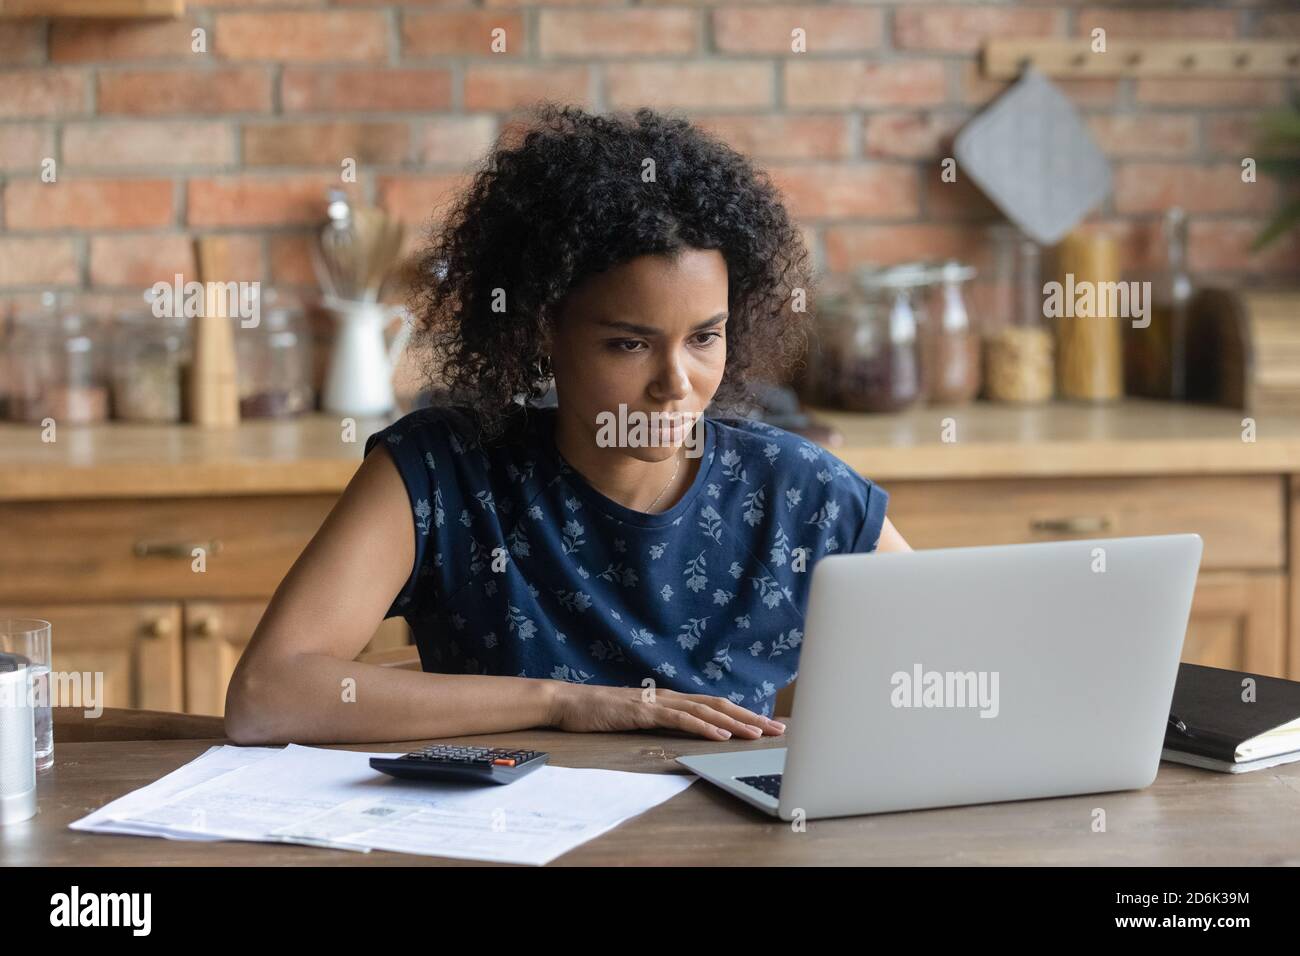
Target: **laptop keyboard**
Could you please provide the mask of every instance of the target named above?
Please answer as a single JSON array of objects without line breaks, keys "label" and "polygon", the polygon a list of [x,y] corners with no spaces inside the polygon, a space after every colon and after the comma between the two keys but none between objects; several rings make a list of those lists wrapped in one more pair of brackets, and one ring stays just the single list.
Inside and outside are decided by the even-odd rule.
[{"label": "laptop keyboard", "polygon": [[782,776],[781,773],[736,777],[737,781],[755,788],[775,798],[779,798]]}]

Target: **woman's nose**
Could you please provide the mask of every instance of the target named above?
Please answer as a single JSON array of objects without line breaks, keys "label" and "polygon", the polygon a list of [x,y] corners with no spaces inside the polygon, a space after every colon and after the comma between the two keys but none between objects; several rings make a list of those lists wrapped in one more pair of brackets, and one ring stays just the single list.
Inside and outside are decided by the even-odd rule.
[{"label": "woman's nose", "polygon": [[656,390],[663,399],[670,400],[685,398],[690,393],[690,380],[684,365],[677,356],[671,355],[665,360],[665,364],[655,382]]}]

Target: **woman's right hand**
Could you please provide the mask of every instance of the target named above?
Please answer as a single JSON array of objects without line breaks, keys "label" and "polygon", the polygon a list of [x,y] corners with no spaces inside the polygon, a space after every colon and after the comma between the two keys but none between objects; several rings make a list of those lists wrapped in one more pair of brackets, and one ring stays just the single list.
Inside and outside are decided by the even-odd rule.
[{"label": "woman's right hand", "polygon": [[748,710],[723,697],[699,694],[687,694],[656,688],[650,693],[640,688],[617,687],[557,682],[551,726],[570,732],[607,732],[642,729],[671,729],[711,739],[727,739],[735,735],[755,740],[765,734],[776,736],[784,732],[784,725]]}]

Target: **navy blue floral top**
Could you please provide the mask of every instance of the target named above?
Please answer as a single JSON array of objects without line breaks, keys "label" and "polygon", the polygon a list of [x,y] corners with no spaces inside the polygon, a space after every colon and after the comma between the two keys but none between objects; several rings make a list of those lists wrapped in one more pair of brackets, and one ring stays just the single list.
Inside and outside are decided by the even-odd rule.
[{"label": "navy blue floral top", "polygon": [[812,566],[826,553],[874,551],[884,522],[888,494],[814,442],[768,424],[742,418],[704,418],[703,454],[693,484],[668,511],[641,513],[607,498],[564,461],[553,440],[555,407],[522,407],[504,438],[482,443],[466,408],[432,407],[416,410],[367,438],[365,454],[384,441],[404,480],[414,515],[415,559],[411,574],[385,616],[403,616],[410,623],[425,671],[520,676],[629,687],[658,686],[681,692],[722,695],[759,714],[770,715],[775,693],[796,678]]}]

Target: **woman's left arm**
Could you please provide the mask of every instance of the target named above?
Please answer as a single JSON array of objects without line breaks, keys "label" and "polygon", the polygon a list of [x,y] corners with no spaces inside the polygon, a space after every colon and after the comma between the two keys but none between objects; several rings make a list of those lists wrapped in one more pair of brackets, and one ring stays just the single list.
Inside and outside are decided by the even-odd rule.
[{"label": "woman's left arm", "polygon": [[893,525],[887,516],[883,523],[876,550],[882,552],[909,552],[913,550]]}]

